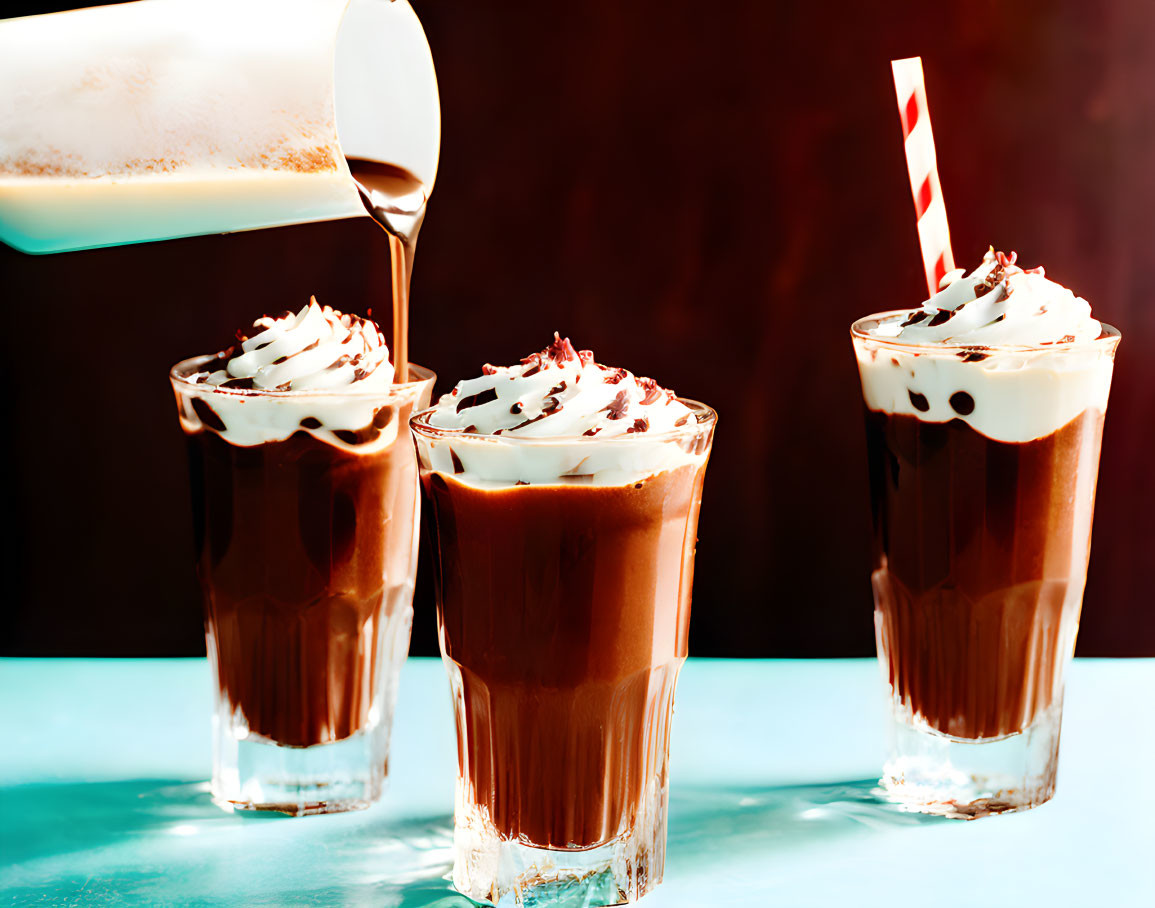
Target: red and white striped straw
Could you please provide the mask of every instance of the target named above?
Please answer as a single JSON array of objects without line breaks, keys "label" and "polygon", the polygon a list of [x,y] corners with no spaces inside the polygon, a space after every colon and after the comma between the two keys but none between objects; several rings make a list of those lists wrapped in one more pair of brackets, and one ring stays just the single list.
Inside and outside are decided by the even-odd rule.
[{"label": "red and white striped straw", "polygon": [[929,293],[932,297],[937,291],[942,277],[955,268],[946,213],[937,168],[937,162],[927,101],[921,58],[915,57],[891,62],[905,145],[905,153],[916,212],[918,232]]}]

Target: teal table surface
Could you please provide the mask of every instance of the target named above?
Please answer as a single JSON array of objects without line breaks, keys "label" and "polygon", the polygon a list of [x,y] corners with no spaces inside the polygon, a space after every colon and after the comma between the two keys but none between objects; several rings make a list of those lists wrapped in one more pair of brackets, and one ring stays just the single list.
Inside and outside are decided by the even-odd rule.
[{"label": "teal table surface", "polygon": [[[1069,675],[1057,796],[1036,810],[967,822],[905,814],[877,799],[874,790],[883,755],[882,693],[878,668],[872,660],[768,661],[688,661],[679,683],[673,734],[668,858],[664,883],[641,903],[646,906],[973,905],[1155,906],[1155,660],[1076,660]],[[389,786],[381,802],[365,812],[300,818],[226,813],[208,799],[210,681],[205,660],[7,660],[0,660],[0,905],[144,904],[438,906],[469,906],[449,885],[455,747],[447,679],[438,660],[410,658],[404,670],[394,731]]]}]

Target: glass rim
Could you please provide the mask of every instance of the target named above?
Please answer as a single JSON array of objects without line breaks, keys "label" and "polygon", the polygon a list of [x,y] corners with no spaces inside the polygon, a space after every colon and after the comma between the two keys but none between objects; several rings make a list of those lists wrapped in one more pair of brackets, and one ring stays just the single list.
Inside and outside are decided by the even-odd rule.
[{"label": "glass rim", "polygon": [[280,391],[268,389],[251,389],[229,388],[190,381],[187,374],[197,367],[219,358],[219,354],[204,354],[183,360],[170,367],[169,376],[174,386],[180,386],[192,390],[241,398],[269,398],[279,400],[371,398],[379,399],[384,395],[399,392],[403,393],[417,388],[436,379],[436,374],[430,369],[412,362],[408,364],[411,380],[403,383],[394,382],[387,389],[373,390],[362,390],[352,389],[348,386],[335,388]]},{"label": "glass rim", "polygon": [[921,307],[891,310],[871,314],[855,320],[849,328],[853,339],[867,341],[885,347],[912,353],[924,354],[947,353],[953,355],[960,351],[981,351],[991,354],[1056,353],[1064,351],[1078,351],[1103,347],[1110,348],[1116,345],[1121,338],[1121,332],[1112,325],[1101,321],[1101,333],[1095,339],[1062,343],[1009,344],[919,343],[905,342],[898,338],[881,337],[868,333],[864,327],[865,323],[882,321],[888,318],[920,311]]},{"label": "glass rim", "polygon": [[410,429],[416,434],[429,439],[453,439],[519,445],[626,444],[638,444],[642,442],[673,442],[693,435],[705,429],[713,429],[719,418],[715,410],[702,402],[687,398],[674,398],[689,408],[695,416],[695,420],[683,426],[657,433],[642,432],[622,434],[610,437],[578,435],[539,436],[505,435],[495,435],[476,432],[467,432],[463,429],[437,427],[430,424],[428,419],[438,410],[436,406],[430,407],[415,414],[410,418]]}]

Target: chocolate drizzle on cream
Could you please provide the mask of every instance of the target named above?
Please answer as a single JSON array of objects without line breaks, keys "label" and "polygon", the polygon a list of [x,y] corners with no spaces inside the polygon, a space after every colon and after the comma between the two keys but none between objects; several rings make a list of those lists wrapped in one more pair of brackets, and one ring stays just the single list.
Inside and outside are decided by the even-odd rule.
[{"label": "chocolate drizzle on cream", "polygon": [[635,377],[629,370],[597,364],[591,351],[578,351],[569,340],[555,333],[553,341],[542,351],[526,357],[517,365],[504,368],[485,364],[479,377],[460,382],[451,393],[443,397],[430,417],[430,425],[444,429],[471,429],[475,434],[538,437],[612,436],[668,431],[684,425],[691,411],[652,379]]},{"label": "chocolate drizzle on cream", "polygon": [[265,316],[256,320],[249,331],[237,330],[237,343],[224,351],[194,378],[197,382],[237,390],[294,391],[342,388],[370,380],[386,389],[393,383],[393,372],[384,338],[374,321],[318,305],[314,297],[298,313],[286,312],[278,316]]},{"label": "chocolate drizzle on cream", "polygon": [[384,337],[374,321],[320,306],[314,298],[300,311],[259,318],[251,328],[236,331],[237,343],[215,356],[188,360],[188,371],[174,378],[188,432],[203,428],[218,433],[231,444],[246,447],[285,439],[300,430],[334,445],[366,451],[392,443],[399,431],[391,404],[393,371]]},{"label": "chocolate drizzle on cream", "polygon": [[896,339],[905,344],[947,344],[973,348],[1000,345],[1030,346],[1093,340],[1100,335],[1101,324],[1092,317],[1089,304],[1064,287],[1047,279],[1042,267],[1026,270],[1018,266],[1016,253],[1005,254],[992,248],[984,255],[982,264],[966,277],[960,269],[945,276],[938,292],[919,309],[883,320],[871,332],[875,337]]}]

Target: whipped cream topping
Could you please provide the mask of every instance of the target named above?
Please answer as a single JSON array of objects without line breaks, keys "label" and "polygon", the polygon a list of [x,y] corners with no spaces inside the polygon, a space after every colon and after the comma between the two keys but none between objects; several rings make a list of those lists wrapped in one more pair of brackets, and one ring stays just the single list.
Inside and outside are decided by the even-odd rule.
[{"label": "whipped cream topping", "polygon": [[408,413],[427,400],[433,376],[415,367],[416,380],[408,385],[393,385],[394,372],[383,336],[375,322],[331,309],[312,300],[298,312],[256,319],[251,330],[237,331],[237,344],[214,356],[199,357],[174,366],[172,377],[185,432],[214,431],[231,444],[246,447],[282,441],[301,431],[345,450],[368,454],[390,445],[404,433]]},{"label": "whipped cream topping", "polygon": [[866,405],[870,410],[913,416],[924,422],[963,421],[993,440],[1016,444],[1042,438],[1060,429],[1088,409],[1105,412],[1119,333],[1091,317],[1090,304],[1044,276],[1042,268],[1023,272],[1012,255],[988,251],[980,267],[964,278],[959,270],[944,277],[944,288],[918,309],[880,314],[857,321],[852,331]]},{"label": "whipped cream topping", "polygon": [[555,332],[554,341],[541,352],[527,357],[519,365],[504,367],[484,366],[480,377],[459,382],[452,392],[442,397],[427,421],[436,428],[462,430],[473,434],[518,436],[528,438],[594,436],[605,438],[629,434],[666,432],[686,425],[692,419],[692,411],[678,400],[672,391],[661,388],[653,379],[636,377],[626,369],[608,367],[595,362],[591,350],[576,351],[570,341]]},{"label": "whipped cream topping", "polygon": [[532,484],[626,485],[681,466],[705,466],[716,415],[705,405],[682,401],[651,379],[636,377],[627,370],[597,364],[591,351],[577,351],[569,341],[556,334],[548,348],[510,367],[484,366],[482,376],[461,382],[433,408],[413,420],[424,468],[454,476],[457,481],[485,488]]},{"label": "whipped cream topping", "polygon": [[973,346],[1007,345],[1030,346],[1092,341],[1101,333],[1101,324],[1092,317],[1090,304],[1059,284],[1047,279],[1042,266],[1025,271],[1016,264],[1017,254],[996,252],[992,246],[984,256],[982,264],[967,276],[959,269],[944,276],[940,291],[913,312],[881,321],[871,332],[874,336],[895,338],[906,344],[943,344]]},{"label": "whipped cream topping", "polygon": [[265,316],[254,321],[252,332],[238,332],[239,345],[228,349],[204,372],[194,377],[195,381],[223,387],[247,390],[290,391],[335,389],[357,385],[359,390],[388,389],[393,383],[393,369],[384,337],[376,324],[370,320],[339,312],[328,306],[321,307],[314,298],[296,314],[287,312],[279,317]]}]

